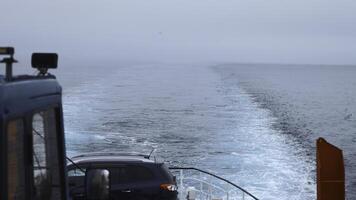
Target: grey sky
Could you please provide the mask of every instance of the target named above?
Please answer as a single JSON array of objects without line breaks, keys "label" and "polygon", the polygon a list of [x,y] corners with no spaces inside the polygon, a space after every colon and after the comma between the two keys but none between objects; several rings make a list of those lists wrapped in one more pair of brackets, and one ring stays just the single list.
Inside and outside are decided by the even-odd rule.
[{"label": "grey sky", "polygon": [[23,57],[33,51],[56,51],[69,61],[94,61],[107,59],[113,61],[127,60],[148,61],[176,61],[255,62],[296,63],[356,64],[356,0],[217,0],[113,0],[99,1],[77,0],[54,0],[50,1],[1,1],[0,24],[0,45],[15,45],[19,57]]}]

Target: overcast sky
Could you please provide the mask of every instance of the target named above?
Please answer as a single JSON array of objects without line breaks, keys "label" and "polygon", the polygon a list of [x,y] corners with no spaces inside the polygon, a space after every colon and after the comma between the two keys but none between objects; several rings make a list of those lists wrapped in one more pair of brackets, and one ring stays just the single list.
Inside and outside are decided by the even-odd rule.
[{"label": "overcast sky", "polygon": [[237,62],[307,63],[322,64],[356,64],[356,0],[350,0],[105,0],[98,1],[80,0],[49,0],[44,1],[0,1],[0,45],[11,45],[16,47],[18,57],[23,59],[33,51],[55,51],[60,53],[61,58],[78,62],[83,61],[111,61],[118,62],[123,60],[146,61],[173,61]]}]

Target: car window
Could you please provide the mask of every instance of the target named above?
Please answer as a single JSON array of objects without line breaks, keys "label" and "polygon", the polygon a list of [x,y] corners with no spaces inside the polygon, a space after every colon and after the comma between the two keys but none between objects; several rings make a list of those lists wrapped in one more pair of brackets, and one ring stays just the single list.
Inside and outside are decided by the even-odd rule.
[{"label": "car window", "polygon": [[145,167],[141,166],[135,166],[129,165],[131,166],[126,166],[113,168],[110,170],[111,172],[112,181],[115,183],[128,183],[146,181],[151,180],[154,178],[153,174],[151,170]]},{"label": "car window", "polygon": [[82,169],[78,169],[76,168],[68,171],[68,176],[71,177],[78,177],[85,176],[86,169],[82,167],[80,168]]}]

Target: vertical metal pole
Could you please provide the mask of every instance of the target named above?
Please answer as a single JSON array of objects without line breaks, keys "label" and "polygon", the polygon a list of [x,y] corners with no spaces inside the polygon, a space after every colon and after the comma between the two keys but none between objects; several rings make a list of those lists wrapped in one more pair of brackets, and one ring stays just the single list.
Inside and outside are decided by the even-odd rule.
[{"label": "vertical metal pole", "polygon": [[242,192],[242,200],[246,199],[245,198],[245,192]]},{"label": "vertical metal pole", "polygon": [[183,171],[181,168],[180,173],[180,189],[181,187],[180,192],[181,190],[180,195],[180,200],[183,200],[183,190],[184,192],[183,187]]},{"label": "vertical metal pole", "polygon": [[212,180],[211,182],[211,177],[209,177],[209,182],[208,180],[209,186],[209,200],[213,199],[212,198],[212,191],[211,184]]},{"label": "vertical metal pole", "polygon": [[11,81],[12,79],[12,64],[11,60],[10,60],[6,62],[6,79],[7,81]]},{"label": "vertical metal pole", "polygon": [[200,188],[201,194],[203,191],[203,184],[202,179],[203,181],[202,177],[202,173],[200,171],[199,174],[200,178],[199,176],[200,180]]}]

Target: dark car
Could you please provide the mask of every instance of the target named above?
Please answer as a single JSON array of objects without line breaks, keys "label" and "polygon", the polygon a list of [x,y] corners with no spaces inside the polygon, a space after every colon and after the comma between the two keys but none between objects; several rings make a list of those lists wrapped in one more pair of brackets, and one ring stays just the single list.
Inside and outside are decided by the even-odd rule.
[{"label": "dark car", "polygon": [[109,198],[114,200],[116,199],[141,200],[158,200],[162,199],[169,200],[176,200],[178,193],[175,178],[164,163],[157,162],[150,160],[147,156],[128,154],[102,153],[94,153],[73,157],[72,159],[74,163],[70,163],[67,167],[68,172],[69,192],[73,200],[86,199],[85,194],[85,171],[88,169],[103,169],[109,171],[109,194]]}]

